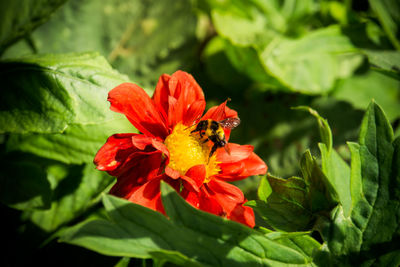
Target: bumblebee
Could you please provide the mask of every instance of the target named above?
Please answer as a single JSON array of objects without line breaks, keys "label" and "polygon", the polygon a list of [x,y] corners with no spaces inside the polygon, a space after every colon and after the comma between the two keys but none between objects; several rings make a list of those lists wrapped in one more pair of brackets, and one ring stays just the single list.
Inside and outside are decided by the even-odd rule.
[{"label": "bumblebee", "polygon": [[202,120],[197,124],[195,129],[191,133],[199,132],[200,138],[204,136],[208,137],[202,142],[205,143],[209,141],[215,143],[212,147],[210,152],[209,157],[210,158],[218,148],[224,147],[228,154],[230,154],[229,148],[228,148],[226,139],[225,138],[224,128],[227,129],[232,129],[236,127],[240,124],[240,118],[228,118],[221,121],[217,121],[210,119]]}]

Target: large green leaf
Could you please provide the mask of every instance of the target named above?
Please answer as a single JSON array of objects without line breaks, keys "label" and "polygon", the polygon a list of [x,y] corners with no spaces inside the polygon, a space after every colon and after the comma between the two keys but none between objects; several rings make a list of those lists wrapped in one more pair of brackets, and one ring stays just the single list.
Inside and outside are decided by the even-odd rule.
[{"label": "large green leaf", "polygon": [[[395,237],[399,238],[400,199],[399,152],[399,139],[393,141],[393,132],[389,122],[380,107],[373,102],[368,109],[361,127],[360,138],[360,149],[359,149],[361,168],[362,185],[359,189],[358,202],[353,208],[352,217],[355,222],[362,232],[363,236],[362,250],[371,249],[372,246],[391,241]],[[380,233],[379,235],[374,234],[379,229]]]},{"label": "large green leaf", "polygon": [[341,34],[339,27],[332,26],[311,32],[298,39],[290,39],[279,37],[270,42],[263,50],[260,56],[265,67],[271,74],[293,91],[311,94],[319,94],[327,92],[331,90],[338,79],[350,76],[356,68],[360,65],[362,58],[357,51],[348,38]]},{"label": "large green leaf", "polygon": [[96,152],[111,134],[121,132],[135,132],[134,127],[120,114],[110,111],[107,99],[108,91],[117,85],[128,80],[125,76],[119,74],[110,67],[104,58],[95,53],[75,54],[38,56],[2,63],[0,77],[3,86],[0,116],[0,132],[5,133],[13,133],[7,145],[9,150],[20,150],[37,154],[44,157],[60,160],[67,163],[76,163],[91,162]]},{"label": "large green leaf", "polygon": [[[56,53],[96,51],[108,59],[111,64],[121,72],[129,75],[131,79],[148,88],[152,88],[157,81],[159,76],[164,73],[172,73],[178,69],[185,69],[192,65],[195,54],[197,18],[192,9],[190,1],[180,0],[155,1],[125,0],[105,0],[101,1],[85,0],[70,0],[54,14],[50,21],[35,31],[32,35],[32,40],[40,53]],[[23,43],[19,43],[17,47],[8,51],[7,57],[30,52]]]},{"label": "large green leaf", "polygon": [[65,0],[40,0],[36,1],[16,0],[11,1],[0,1],[0,54],[10,45],[31,32],[37,27],[47,21],[52,13],[61,5],[67,1]]},{"label": "large green leaf", "polygon": [[3,62],[0,66],[0,78],[2,82],[2,97],[0,119],[0,133],[61,133],[71,124],[79,124],[83,125],[103,123],[122,117],[108,111],[107,92],[120,83],[128,81],[127,77],[119,74],[110,67],[104,58],[95,53],[88,54],[74,54],[34,56],[16,60]]},{"label": "large green leaf", "polygon": [[30,212],[26,212],[26,214],[32,222],[44,231],[51,232],[81,215],[85,211],[99,201],[99,194],[105,190],[109,186],[113,179],[104,172],[100,172],[94,168],[93,164],[89,164],[81,166],[75,165],[68,166],[61,164],[52,164],[47,167],[47,177],[50,182],[53,192],[51,206],[48,210],[38,210]]},{"label": "large green leaf", "polygon": [[166,258],[170,261],[180,265],[196,265],[200,264],[215,266],[241,266],[245,265],[260,266],[284,266],[288,264],[305,265],[311,259],[296,250],[267,238],[261,233],[240,224],[197,210],[184,201],[173,189],[164,184],[162,188],[163,202],[169,220],[161,214],[122,199],[104,195],[103,202],[112,221],[105,221],[95,220],[69,230],[62,236],[61,241],[79,245],[107,255],[147,258],[151,257],[158,258]]},{"label": "large green leaf", "polygon": [[400,196],[399,147],[400,139],[394,140],[392,129],[384,113],[378,105],[372,102],[365,115],[361,128],[359,144],[349,143],[352,156],[351,163],[351,194],[352,200],[351,213],[347,216],[341,206],[336,207],[331,214],[331,222],[327,224],[322,233],[332,254],[350,263],[368,262],[370,264],[381,262],[390,263],[390,266],[397,266],[400,260],[399,251],[400,229],[399,225],[400,211]]},{"label": "large green leaf", "polygon": [[310,223],[312,219],[312,213],[308,208],[305,200],[307,191],[305,183],[303,179],[296,177],[292,177],[288,179],[284,179],[278,178],[268,175],[268,182],[272,190],[273,190],[267,198],[266,201],[259,200],[253,201],[248,201],[245,205],[252,207],[260,216],[263,219],[276,230],[287,231],[300,231],[310,229],[311,227]]},{"label": "large green leaf", "polygon": [[[63,133],[57,134],[38,134],[12,135],[9,139],[7,145],[7,150],[17,150],[32,153],[44,157],[57,160],[69,164],[74,164],[91,163],[100,147],[104,144],[109,136],[116,133],[131,132],[137,131],[128,121],[126,118],[118,118],[108,122],[84,125],[76,124],[71,124]],[[109,109],[105,111],[112,113]]]},{"label": "large green leaf", "polygon": [[[291,177],[287,179],[278,178],[268,174],[267,181],[262,182],[263,187],[259,189],[259,201],[249,201],[246,205],[253,207],[262,218],[271,226],[276,230],[289,231],[302,231],[312,229],[319,212],[329,212],[337,200],[336,193],[318,165],[316,161],[311,155],[310,151],[306,151],[303,156],[300,163],[302,173],[304,178],[296,177]],[[266,186],[267,182],[269,186]]]},{"label": "large green leaf", "polygon": [[309,235],[309,232],[295,232],[291,233],[279,232],[274,231],[261,227],[260,226],[259,230],[266,233],[266,237],[270,239],[278,242],[294,249],[298,251],[304,255],[310,258],[310,262],[314,258],[321,248],[321,244]]}]

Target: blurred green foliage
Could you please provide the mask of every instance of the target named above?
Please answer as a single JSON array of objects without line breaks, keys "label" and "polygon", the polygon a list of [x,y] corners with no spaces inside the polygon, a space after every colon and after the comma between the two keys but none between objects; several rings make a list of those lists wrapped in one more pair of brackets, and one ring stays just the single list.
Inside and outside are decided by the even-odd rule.
[{"label": "blurred green foliage", "polygon": [[[281,177],[304,176],[306,161],[303,154],[306,150],[325,159],[342,157],[340,164],[350,163],[350,151],[344,142],[357,140],[364,110],[373,98],[384,109],[396,136],[400,134],[400,2],[395,0],[268,0],[191,0],[140,1],[136,0],[69,0],[13,1],[1,0],[0,5],[0,76],[2,95],[0,106],[0,155],[2,162],[0,185],[1,210],[9,220],[7,239],[11,240],[3,266],[24,265],[34,262],[42,263],[48,252],[61,259],[63,265],[76,265],[76,261],[60,251],[68,250],[84,263],[108,266],[117,263],[119,259],[101,258],[96,254],[55,243],[53,233],[90,217],[104,217],[98,197],[113,181],[109,176],[95,171],[92,161],[97,150],[112,133],[134,131],[123,117],[110,111],[106,99],[107,92],[120,82],[132,80],[151,93],[160,75],[181,69],[190,72],[205,91],[208,108],[231,97],[229,106],[237,110],[243,123],[232,132],[231,141],[242,144],[252,144],[269,167],[269,179],[276,182],[275,187],[281,186]],[[324,148],[318,147],[319,130],[314,118],[303,112],[290,108],[297,106],[310,106],[329,122],[333,140]],[[260,177],[253,177],[237,183],[250,199],[255,199]],[[326,173],[335,172],[335,166],[321,166]],[[33,253],[44,241],[47,245],[37,254]],[[140,260],[131,260],[129,265],[142,264]],[[302,205],[308,208],[312,204],[303,199]],[[306,216],[302,225],[308,225],[310,217]],[[45,264],[54,265],[48,258]]]}]

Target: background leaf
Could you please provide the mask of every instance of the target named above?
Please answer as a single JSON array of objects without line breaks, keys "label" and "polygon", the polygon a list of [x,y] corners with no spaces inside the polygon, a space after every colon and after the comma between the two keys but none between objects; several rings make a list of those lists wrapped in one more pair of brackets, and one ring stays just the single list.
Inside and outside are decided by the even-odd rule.
[{"label": "background leaf", "polygon": [[393,45],[397,50],[400,50],[400,44],[398,40],[399,33],[399,29],[400,15],[399,17],[400,6],[397,1],[389,0],[377,1],[379,0],[369,0],[371,7],[376,14],[385,31]]},{"label": "background leaf", "polygon": [[[159,76],[164,73],[172,73],[179,69],[185,69],[191,65],[191,61],[196,52],[197,40],[196,41],[197,17],[193,12],[190,3],[182,0],[176,1],[169,0],[160,2],[156,1],[120,0],[92,1],[70,0],[54,14],[50,21],[32,34],[32,40],[40,53],[54,53],[77,52],[97,51],[109,61],[113,67],[126,74],[134,81],[147,88],[152,88],[157,81]],[[8,51],[5,57],[11,57],[31,52],[25,44],[21,42],[18,46]]]},{"label": "background leaf", "polygon": [[18,0],[14,1],[0,1],[0,54],[2,54],[6,48],[19,39],[32,32],[37,27],[47,21],[52,13],[60,7],[67,0],[47,0],[33,1]]}]

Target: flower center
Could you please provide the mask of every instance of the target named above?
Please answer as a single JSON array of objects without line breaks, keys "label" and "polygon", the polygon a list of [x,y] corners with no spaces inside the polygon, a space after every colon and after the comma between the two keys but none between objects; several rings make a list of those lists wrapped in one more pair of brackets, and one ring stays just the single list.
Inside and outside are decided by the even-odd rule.
[{"label": "flower center", "polygon": [[199,136],[191,133],[191,127],[187,127],[179,122],[175,127],[170,135],[165,140],[165,144],[169,151],[169,167],[177,171],[182,175],[185,175],[190,168],[197,165],[205,165],[206,171],[206,177],[204,181],[206,183],[210,181],[210,177],[218,173],[220,169],[216,160],[216,152],[209,159],[210,147],[209,143],[203,143]]}]

